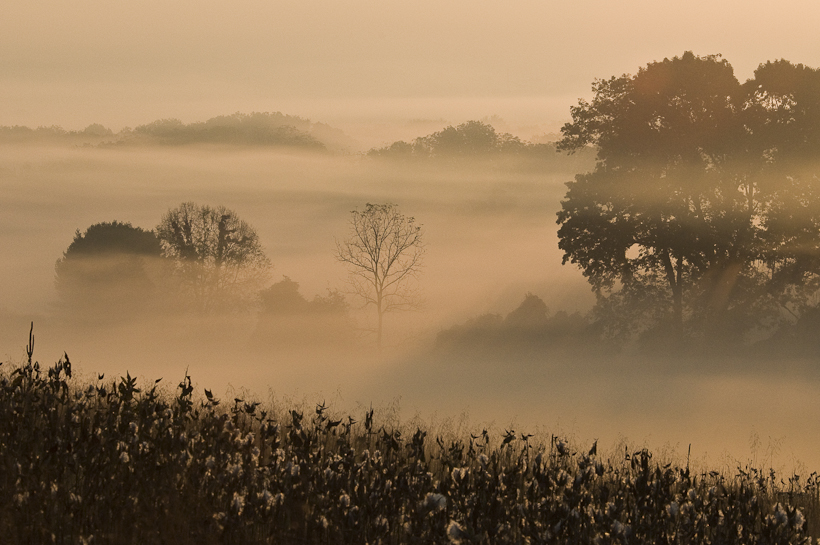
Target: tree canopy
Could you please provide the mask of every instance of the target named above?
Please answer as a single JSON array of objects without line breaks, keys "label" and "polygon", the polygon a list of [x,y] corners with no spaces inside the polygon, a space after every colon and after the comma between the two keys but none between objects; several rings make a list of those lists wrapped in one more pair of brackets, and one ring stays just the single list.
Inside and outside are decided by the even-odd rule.
[{"label": "tree canopy", "polygon": [[597,167],[571,181],[558,216],[560,249],[564,251],[563,261],[579,265],[599,297],[599,310],[634,305],[640,298],[653,314],[648,324],[668,323],[677,332],[711,332],[740,337],[762,324],[761,319],[777,320],[781,313],[800,314],[809,301],[795,292],[817,288],[820,203],[815,165],[807,161],[819,150],[820,72],[781,60],[760,65],[752,79],[741,85],[728,62],[717,55],[700,57],[688,51],[681,56],[649,64],[635,74],[594,81],[592,101],[583,101],[571,109],[572,121],[563,127],[559,150],[573,152],[593,145],[597,151]]},{"label": "tree canopy", "polygon": [[126,223],[115,221],[93,224],[82,233],[77,229],[73,240],[55,266],[55,285],[64,307],[76,316],[108,321],[113,317],[125,318],[139,310],[147,310],[160,287],[162,272],[160,242],[154,233]]},{"label": "tree canopy", "polygon": [[270,261],[265,254],[255,229],[239,218],[235,212],[222,206],[214,207],[187,202],[165,213],[156,230],[162,245],[163,255],[174,261],[176,275],[182,290],[200,311],[207,312],[218,310],[245,308],[256,299],[260,290],[269,277]]}]

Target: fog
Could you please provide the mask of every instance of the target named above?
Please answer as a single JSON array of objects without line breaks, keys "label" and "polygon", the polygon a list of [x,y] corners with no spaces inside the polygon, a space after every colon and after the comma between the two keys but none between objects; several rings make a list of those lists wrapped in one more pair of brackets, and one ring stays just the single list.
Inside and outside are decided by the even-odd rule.
[{"label": "fog", "polygon": [[[22,362],[30,321],[34,321],[35,358],[50,365],[66,352],[82,376],[92,380],[97,372],[114,379],[128,372],[146,382],[160,377],[171,388],[188,372],[199,389],[284,403],[330,403],[335,411],[360,411],[370,406],[397,413],[405,421],[418,417],[433,425],[562,433],[583,444],[596,439],[613,450],[623,442],[636,447],[646,446],[670,456],[685,457],[691,442],[693,458],[711,466],[752,462],[790,469],[817,469],[817,441],[806,425],[818,416],[816,368],[808,362],[745,361],[728,355],[722,362],[670,361],[650,356],[564,346],[559,337],[549,343],[441,344],[442,332],[486,314],[509,315],[529,292],[544,301],[550,312],[587,313],[595,299],[577,268],[561,265],[554,218],[568,181],[583,162],[559,161],[546,170],[482,162],[407,164],[354,155],[242,148],[160,147],[89,148],[36,144],[0,146],[0,175],[3,191],[0,237],[2,296],[0,343],[3,361]],[[88,309],[75,300],[68,308],[55,289],[55,266],[76,234],[96,223],[118,220],[149,230],[156,227],[164,213],[186,201],[228,207],[255,228],[273,267],[269,285],[290,277],[306,301],[338,289],[351,305],[352,328],[343,336],[327,334],[318,322],[293,316],[262,329],[259,311],[203,316],[170,307],[120,319],[121,305]],[[374,348],[372,309],[361,309],[348,288],[346,267],[335,259],[336,241],[346,236],[351,212],[369,203],[394,202],[423,227],[426,253],[417,281],[421,296],[418,310],[385,315],[385,349]]]},{"label": "fog", "polygon": [[[818,67],[817,4],[801,0],[769,2],[540,2],[395,2],[197,1],[118,3],[84,0],[71,4],[10,0],[0,5],[0,127],[63,127],[48,137],[0,137],[0,362],[22,362],[31,321],[35,322],[35,358],[46,366],[66,352],[83,377],[134,375],[174,387],[188,370],[199,390],[310,404],[326,401],[340,413],[372,406],[437,425],[553,432],[615,450],[624,442],[685,458],[691,443],[693,458],[732,470],[736,461],[808,471],[820,470],[820,444],[809,425],[820,416],[818,372],[814,361],[773,350],[750,360],[747,353],[675,360],[596,344],[577,332],[596,300],[579,268],[562,264],[555,220],[569,180],[593,167],[592,155],[545,160],[391,161],[366,156],[366,151],[477,119],[532,144],[554,141],[579,98],[591,98],[590,83],[690,50],[698,55],[723,54],[744,82],[761,62],[781,58]],[[118,221],[152,231],[166,212],[188,201],[230,209],[255,229],[273,268],[266,285],[279,285],[301,311],[282,316],[259,310],[203,316],[177,307],[177,295],[169,288],[139,312],[125,316],[119,304],[84,304],[81,295],[68,304],[55,287],[55,265],[76,236],[96,223]],[[335,258],[336,242],[346,236],[351,212],[369,203],[394,203],[423,227],[426,252],[418,277],[418,309],[386,315],[384,349],[377,351],[371,331],[376,316],[349,293],[348,269]],[[301,152],[298,147],[128,144],[140,126],[171,118],[188,125],[235,112],[284,112],[335,142],[325,152]],[[511,318],[530,293],[544,303],[538,323],[552,336],[540,337]],[[94,122],[114,131],[85,146],[78,133]],[[343,321],[324,313],[339,292],[351,306]]]}]

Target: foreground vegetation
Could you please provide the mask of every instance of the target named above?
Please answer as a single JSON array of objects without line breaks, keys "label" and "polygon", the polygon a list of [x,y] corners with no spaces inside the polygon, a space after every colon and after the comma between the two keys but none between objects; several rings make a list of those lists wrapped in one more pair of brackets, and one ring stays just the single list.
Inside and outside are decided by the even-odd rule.
[{"label": "foreground vegetation", "polygon": [[68,355],[48,369],[32,361],[33,344],[30,340],[27,363],[0,366],[0,529],[5,543],[349,543],[809,543],[820,522],[816,474],[805,480],[793,475],[786,484],[773,472],[739,467],[736,475],[697,473],[684,466],[658,463],[647,450],[600,457],[595,446],[580,452],[559,437],[538,444],[533,436],[509,431],[495,438],[486,431],[465,437],[432,437],[423,429],[399,429],[378,423],[371,408],[360,418],[335,416],[323,403],[312,410],[276,410],[239,398],[221,403],[207,389],[198,397],[187,375],[173,393],[160,390],[159,381],[142,388],[132,376],[80,385],[73,377]]}]

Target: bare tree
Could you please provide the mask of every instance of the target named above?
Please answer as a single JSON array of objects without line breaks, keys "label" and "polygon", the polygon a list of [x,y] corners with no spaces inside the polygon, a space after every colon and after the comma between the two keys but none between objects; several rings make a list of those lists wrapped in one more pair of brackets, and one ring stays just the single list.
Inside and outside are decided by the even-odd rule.
[{"label": "bare tree", "polygon": [[265,255],[255,230],[232,211],[222,206],[214,208],[187,202],[165,214],[156,229],[165,256],[174,260],[178,277],[181,281],[181,288],[190,294],[199,310],[206,312],[231,308],[246,308],[254,300],[269,277],[270,261]]},{"label": "bare tree", "polygon": [[377,334],[377,345],[382,348],[383,316],[387,312],[412,308],[418,303],[417,292],[411,282],[420,270],[424,250],[421,227],[415,224],[415,218],[402,215],[395,204],[367,204],[363,211],[355,210],[351,212],[349,236],[342,242],[337,241],[337,259],[350,267],[350,280],[354,293],[364,300],[365,306],[374,305],[378,317]]}]

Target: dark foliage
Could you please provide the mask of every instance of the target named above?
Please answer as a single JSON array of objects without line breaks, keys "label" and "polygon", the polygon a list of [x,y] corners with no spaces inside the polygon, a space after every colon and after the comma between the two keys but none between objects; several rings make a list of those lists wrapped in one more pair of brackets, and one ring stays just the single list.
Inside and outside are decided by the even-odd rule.
[{"label": "dark foliage", "polygon": [[559,149],[570,152],[596,148],[598,161],[595,169],[572,180],[558,216],[560,245],[564,262],[578,265],[599,297],[598,318],[616,317],[603,328],[645,337],[660,328],[682,339],[702,339],[709,343],[740,344],[767,334],[811,310],[820,282],[817,235],[820,224],[820,197],[815,159],[820,146],[820,71],[782,61],[761,65],[744,85],[738,82],[729,63],[718,56],[699,57],[688,51],[682,56],[648,64],[636,74],[595,81],[592,102],[582,101],[571,110],[573,121],[563,126]]},{"label": "dark foliage", "polygon": [[[167,271],[162,263],[160,241],[154,233],[126,223],[115,221],[93,224],[82,234],[78,229],[73,240],[55,266],[55,285],[60,298],[62,311],[70,312],[74,321],[95,321],[124,320],[150,310],[157,310],[164,276]],[[116,308],[116,314],[109,312]]]},{"label": "dark foliage", "polygon": [[220,310],[246,310],[255,303],[259,291],[269,278],[270,261],[265,254],[255,229],[233,211],[223,206],[212,207],[191,202],[186,202],[164,214],[156,229],[164,257],[173,262],[173,272],[180,294],[180,304],[191,306],[204,314]]},{"label": "dark foliage", "polygon": [[82,234],[78,229],[72,242],[64,253],[63,260],[68,260],[76,258],[123,253],[157,257],[161,255],[160,241],[152,231],[147,231],[137,227],[132,227],[130,223],[114,222],[102,222],[91,226]]}]

